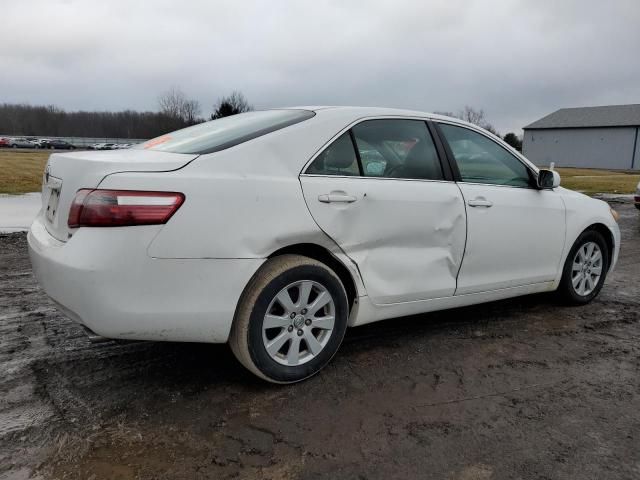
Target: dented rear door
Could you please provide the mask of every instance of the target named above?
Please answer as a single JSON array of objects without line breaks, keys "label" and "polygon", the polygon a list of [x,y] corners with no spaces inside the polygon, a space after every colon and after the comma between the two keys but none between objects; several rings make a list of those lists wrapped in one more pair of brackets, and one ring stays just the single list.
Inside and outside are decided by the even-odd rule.
[{"label": "dented rear door", "polygon": [[306,202],[313,217],[322,230],[331,237],[357,265],[362,276],[367,293],[375,304],[388,304],[452,296],[456,288],[456,279],[464,253],[466,230],[465,208],[460,190],[454,182],[442,181],[302,174],[300,178]]}]

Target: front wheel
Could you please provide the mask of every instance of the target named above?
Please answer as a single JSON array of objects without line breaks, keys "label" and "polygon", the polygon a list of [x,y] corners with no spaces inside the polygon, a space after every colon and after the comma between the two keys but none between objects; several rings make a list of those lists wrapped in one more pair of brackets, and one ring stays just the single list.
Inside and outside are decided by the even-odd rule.
[{"label": "front wheel", "polygon": [[344,287],[336,274],[324,264],[307,257],[296,255],[283,255],[269,260],[259,269],[243,292],[234,320],[229,342],[236,357],[245,367],[258,376],[273,383],[293,383],[308,378],[321,370],[331,359],[338,349],[343,339],[347,325],[348,311],[348,302]]},{"label": "front wheel", "polygon": [[604,283],[609,264],[609,255],[607,245],[602,235],[594,230],[587,230],[580,235],[574,244],[565,262],[563,274],[558,291],[563,299],[573,304],[586,304],[598,295]]}]

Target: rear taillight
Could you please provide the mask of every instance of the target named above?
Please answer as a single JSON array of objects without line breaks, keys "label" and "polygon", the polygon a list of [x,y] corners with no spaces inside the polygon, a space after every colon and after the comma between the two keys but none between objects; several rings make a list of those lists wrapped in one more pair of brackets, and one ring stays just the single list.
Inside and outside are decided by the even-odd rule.
[{"label": "rear taillight", "polygon": [[72,203],[68,219],[68,226],[72,228],[83,227],[108,227],[142,225],[165,224],[182,204],[185,198],[183,193],[119,190],[83,189],[78,191]]}]

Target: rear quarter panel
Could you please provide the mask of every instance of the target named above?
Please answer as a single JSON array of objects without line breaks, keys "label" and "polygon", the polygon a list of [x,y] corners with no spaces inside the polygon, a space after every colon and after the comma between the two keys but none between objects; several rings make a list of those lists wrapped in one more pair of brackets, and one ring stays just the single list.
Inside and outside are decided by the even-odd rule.
[{"label": "rear quarter panel", "polygon": [[299,243],[311,243],[322,246],[334,254],[351,271],[360,294],[364,291],[356,268],[333,241],[318,227],[307,209],[299,180],[299,173],[306,162],[334,133],[342,128],[346,120],[338,118],[314,118],[315,124],[306,126],[304,122],[219,152],[201,156],[183,168],[172,172],[131,172],[109,175],[100,183],[100,188],[180,191],[186,195],[184,204],[151,242],[147,251],[150,257],[191,259],[200,258],[266,258],[278,249]]}]

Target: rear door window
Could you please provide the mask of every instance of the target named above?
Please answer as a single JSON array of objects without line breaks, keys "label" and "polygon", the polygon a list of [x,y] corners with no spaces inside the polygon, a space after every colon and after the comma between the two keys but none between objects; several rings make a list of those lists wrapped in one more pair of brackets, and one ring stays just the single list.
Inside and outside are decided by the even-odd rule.
[{"label": "rear door window", "polygon": [[412,179],[443,180],[443,173],[435,145],[424,121],[416,120],[392,119],[367,120],[354,126],[352,130],[362,163],[364,176],[373,177]]}]

